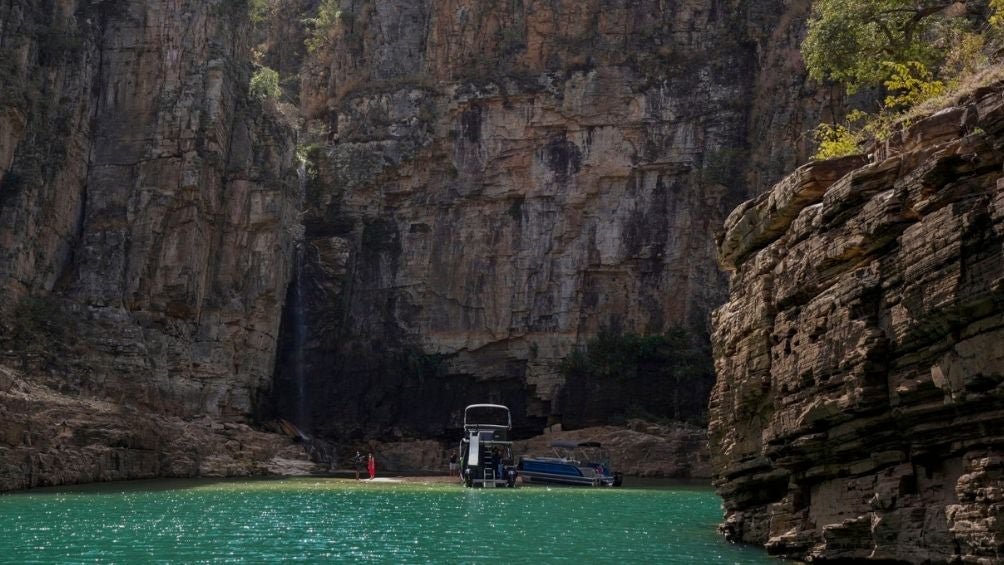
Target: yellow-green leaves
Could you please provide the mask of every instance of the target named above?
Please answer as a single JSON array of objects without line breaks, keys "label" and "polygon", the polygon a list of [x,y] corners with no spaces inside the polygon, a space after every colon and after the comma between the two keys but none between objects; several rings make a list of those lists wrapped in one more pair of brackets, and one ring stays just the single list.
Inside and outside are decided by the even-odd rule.
[{"label": "yellow-green leaves", "polygon": [[989,5],[992,11],[989,21],[992,26],[999,29],[1004,28],[1004,0],[990,0]]},{"label": "yellow-green leaves", "polygon": [[945,83],[934,79],[932,74],[924,64],[916,61],[910,61],[903,64],[888,62],[883,62],[883,67],[888,69],[889,77],[884,83],[890,94],[884,99],[884,107],[891,110],[909,108],[943,94],[946,89]]},{"label": "yellow-green leaves", "polygon": [[261,66],[255,72],[250,80],[249,89],[251,96],[261,100],[270,99],[277,99],[281,96],[282,92],[279,85],[279,76],[277,72],[269,67]]},{"label": "yellow-green leaves", "polygon": [[830,124],[822,123],[814,131],[814,137],[818,144],[818,150],[813,156],[813,160],[822,160],[852,155],[860,152],[859,147],[860,142],[859,133],[852,130],[849,126],[841,124]]}]

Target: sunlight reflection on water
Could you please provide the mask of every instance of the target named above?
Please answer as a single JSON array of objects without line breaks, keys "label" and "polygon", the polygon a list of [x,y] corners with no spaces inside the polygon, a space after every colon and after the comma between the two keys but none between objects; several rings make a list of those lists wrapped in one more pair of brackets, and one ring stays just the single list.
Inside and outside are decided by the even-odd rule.
[{"label": "sunlight reflection on water", "polygon": [[191,561],[252,562],[291,560],[310,562],[359,560],[374,563],[461,563],[492,561],[507,563],[618,562],[750,564],[776,562],[757,549],[726,544],[714,531],[721,514],[719,499],[709,489],[558,489],[536,488],[473,490],[442,484],[365,484],[345,479],[304,479],[214,482],[204,481],[174,481],[158,483],[126,483],[74,490],[40,491],[0,496],[0,562],[22,563]]}]

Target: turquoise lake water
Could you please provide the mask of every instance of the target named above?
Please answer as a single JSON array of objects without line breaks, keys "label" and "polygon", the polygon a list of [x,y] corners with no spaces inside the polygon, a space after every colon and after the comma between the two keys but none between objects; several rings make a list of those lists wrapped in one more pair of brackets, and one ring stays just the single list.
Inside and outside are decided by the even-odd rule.
[{"label": "turquoise lake water", "polygon": [[0,496],[0,562],[13,563],[281,562],[456,563],[722,563],[739,564],[780,563],[756,548],[727,544],[714,530],[721,517],[720,501],[710,489],[681,486],[653,488],[586,489],[534,487],[478,490],[443,484],[371,483],[340,479],[309,478],[278,480],[129,482],[74,489],[42,490]]}]

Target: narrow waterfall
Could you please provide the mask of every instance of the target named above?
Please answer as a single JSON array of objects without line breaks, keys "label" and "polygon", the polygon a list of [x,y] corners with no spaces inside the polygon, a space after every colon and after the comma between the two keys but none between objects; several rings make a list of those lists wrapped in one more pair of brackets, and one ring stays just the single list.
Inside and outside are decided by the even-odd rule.
[{"label": "narrow waterfall", "polygon": [[292,350],[292,378],[294,386],[293,419],[295,424],[300,430],[305,431],[309,424],[306,406],[307,390],[304,363],[304,349],[307,331],[306,327],[307,323],[303,289],[304,283],[303,274],[304,252],[304,241],[297,244],[296,250],[295,277],[293,283],[291,314],[292,325],[291,330],[293,339]]},{"label": "narrow waterfall", "polygon": [[[304,363],[304,352],[307,333],[307,312],[305,306],[304,287],[305,283],[304,274],[305,250],[306,246],[305,229],[301,222],[298,242],[296,246],[295,259],[295,270],[292,286],[290,313],[292,340],[291,364],[294,395],[292,417],[296,426],[305,433],[310,424],[307,407],[307,387]],[[299,207],[302,219],[307,182],[306,166],[302,162],[298,168],[299,186]]]}]

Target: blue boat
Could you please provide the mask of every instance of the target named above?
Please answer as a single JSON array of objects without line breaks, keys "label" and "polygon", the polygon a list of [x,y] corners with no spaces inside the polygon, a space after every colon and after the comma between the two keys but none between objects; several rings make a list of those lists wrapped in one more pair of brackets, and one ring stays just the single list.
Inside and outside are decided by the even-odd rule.
[{"label": "blue boat", "polygon": [[550,444],[555,456],[542,457],[522,456],[517,466],[517,471],[525,484],[552,484],[586,486],[594,487],[601,486],[620,486],[622,482],[622,475],[611,471],[608,457],[599,442],[554,441]]},{"label": "blue boat", "polygon": [[515,487],[517,472],[513,463],[512,443],[508,436],[511,426],[511,415],[507,406],[492,404],[475,404],[466,407],[464,421],[464,436],[459,445],[460,459],[460,477],[465,486],[489,488],[500,487]]}]

